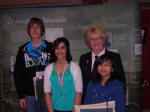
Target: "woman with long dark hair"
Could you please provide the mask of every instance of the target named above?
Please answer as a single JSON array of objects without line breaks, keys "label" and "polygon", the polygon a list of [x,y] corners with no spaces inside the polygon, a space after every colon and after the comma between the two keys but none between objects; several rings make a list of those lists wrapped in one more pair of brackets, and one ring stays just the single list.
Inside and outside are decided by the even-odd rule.
[{"label": "woman with long dark hair", "polygon": [[77,63],[76,63],[72,61],[72,57],[70,53],[70,46],[69,42],[66,38],[62,37],[57,39],[53,42],[53,51],[52,55],[54,63],[53,63],[46,67],[44,75],[44,86],[45,98],[46,102],[49,112],[62,112],[60,111],[70,112],[74,111],[73,107],[75,106],[73,105],[79,105],[81,101],[82,91],[82,78],[80,68]]},{"label": "woman with long dark hair", "polygon": [[98,60],[96,64],[96,78],[89,82],[88,86],[84,103],[87,104],[94,104],[98,103],[111,101],[115,101],[115,111],[118,112],[125,112],[125,96],[124,87],[124,83],[119,80],[121,80],[117,74],[116,69],[116,65],[112,58],[109,54],[103,54]]}]

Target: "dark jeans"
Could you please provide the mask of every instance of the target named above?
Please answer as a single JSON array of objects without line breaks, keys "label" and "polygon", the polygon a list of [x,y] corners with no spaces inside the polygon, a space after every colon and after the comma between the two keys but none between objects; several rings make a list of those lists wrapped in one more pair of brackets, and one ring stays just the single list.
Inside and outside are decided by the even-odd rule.
[{"label": "dark jeans", "polygon": [[26,102],[26,108],[25,112],[40,112],[39,109],[40,109],[39,106],[41,106],[42,112],[48,112],[45,101],[44,99],[41,99],[37,101],[35,98],[35,96],[25,96]]}]

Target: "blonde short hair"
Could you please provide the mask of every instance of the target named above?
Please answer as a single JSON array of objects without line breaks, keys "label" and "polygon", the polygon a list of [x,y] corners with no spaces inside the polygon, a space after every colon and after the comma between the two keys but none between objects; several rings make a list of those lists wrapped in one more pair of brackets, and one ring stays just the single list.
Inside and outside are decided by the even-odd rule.
[{"label": "blonde short hair", "polygon": [[85,35],[84,39],[86,44],[87,44],[88,47],[91,47],[89,46],[90,36],[92,34],[99,34],[103,39],[105,43],[107,39],[107,35],[103,28],[99,26],[95,26],[93,27],[92,27],[89,29],[88,30],[85,34]]}]

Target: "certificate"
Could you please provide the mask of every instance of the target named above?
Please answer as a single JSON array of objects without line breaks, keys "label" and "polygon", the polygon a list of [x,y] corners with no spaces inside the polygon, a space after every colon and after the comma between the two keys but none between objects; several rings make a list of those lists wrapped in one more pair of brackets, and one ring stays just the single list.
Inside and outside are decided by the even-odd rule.
[{"label": "certificate", "polygon": [[99,103],[95,104],[81,105],[75,105],[74,108],[75,108],[75,112],[115,112],[115,101],[111,101],[107,102]]},{"label": "certificate", "polygon": [[44,75],[43,71],[39,71],[41,72],[36,72],[36,77],[33,77],[33,81],[34,85],[35,96],[36,100],[38,100],[42,98],[44,98],[44,84],[43,86],[44,82],[43,78],[44,80]]}]

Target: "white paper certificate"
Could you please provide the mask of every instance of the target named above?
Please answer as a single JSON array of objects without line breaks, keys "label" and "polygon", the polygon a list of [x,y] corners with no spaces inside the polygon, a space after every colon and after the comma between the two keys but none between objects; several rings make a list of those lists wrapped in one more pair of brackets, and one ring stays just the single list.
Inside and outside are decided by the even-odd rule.
[{"label": "white paper certificate", "polygon": [[75,112],[107,112],[105,111],[110,112],[115,112],[115,101],[110,101],[108,102],[99,103],[95,104],[81,105],[76,105],[74,106],[75,110]]}]

